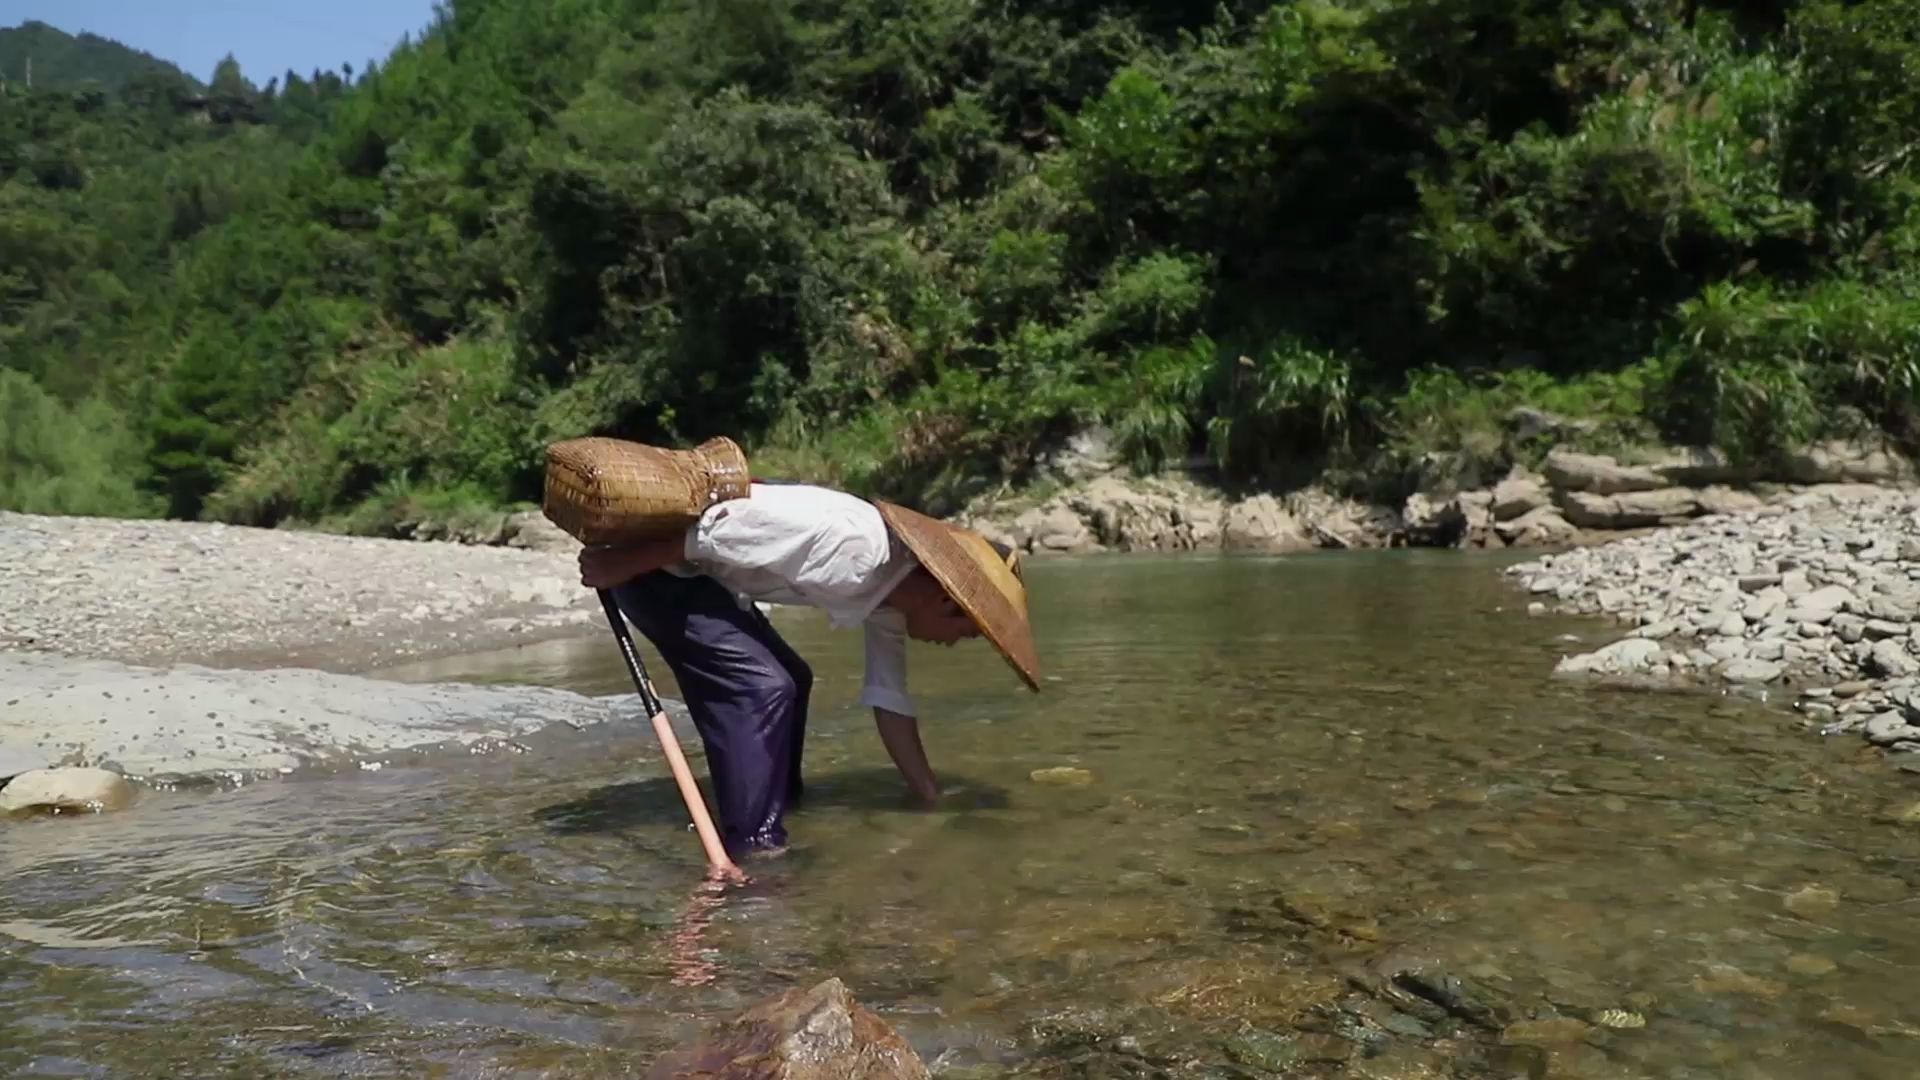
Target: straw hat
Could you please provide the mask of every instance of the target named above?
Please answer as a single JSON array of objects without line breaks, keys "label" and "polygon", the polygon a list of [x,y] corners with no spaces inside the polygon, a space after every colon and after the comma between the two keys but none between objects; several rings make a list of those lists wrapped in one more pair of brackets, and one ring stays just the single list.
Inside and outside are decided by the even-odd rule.
[{"label": "straw hat", "polygon": [[1017,552],[993,544],[976,532],[942,522],[889,502],[873,501],[888,526],[1014,668],[1031,689],[1039,691],[1038,668]]}]

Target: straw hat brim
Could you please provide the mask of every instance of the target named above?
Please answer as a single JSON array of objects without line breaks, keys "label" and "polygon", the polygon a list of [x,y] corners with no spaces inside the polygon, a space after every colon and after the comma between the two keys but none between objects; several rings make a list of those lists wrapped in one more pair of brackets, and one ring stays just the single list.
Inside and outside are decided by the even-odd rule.
[{"label": "straw hat brim", "polygon": [[877,499],[875,504],[888,526],[996,648],[1032,690],[1039,691],[1038,663],[1028,616],[1025,589],[1014,560],[1004,558],[982,535]]}]

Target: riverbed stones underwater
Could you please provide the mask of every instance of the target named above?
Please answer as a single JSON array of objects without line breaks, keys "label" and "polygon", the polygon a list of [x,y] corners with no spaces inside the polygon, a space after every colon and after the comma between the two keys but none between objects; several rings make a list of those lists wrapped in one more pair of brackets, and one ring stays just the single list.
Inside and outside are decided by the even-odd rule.
[{"label": "riverbed stones underwater", "polygon": [[1811,489],[1777,505],[1737,514],[1719,515],[1609,544],[1543,556],[1505,569],[1528,594],[1565,612],[1602,615],[1634,627],[1625,637],[1600,649],[1561,659],[1559,675],[1716,687],[1766,695],[1783,693],[1826,734],[1858,733],[1872,743],[1898,751],[1920,751],[1920,492],[1851,485]]}]

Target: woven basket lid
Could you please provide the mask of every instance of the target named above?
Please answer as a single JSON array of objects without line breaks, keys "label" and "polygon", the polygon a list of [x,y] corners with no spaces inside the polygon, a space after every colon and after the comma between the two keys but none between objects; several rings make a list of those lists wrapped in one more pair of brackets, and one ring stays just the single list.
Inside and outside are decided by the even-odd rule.
[{"label": "woven basket lid", "polygon": [[1039,691],[1038,666],[1017,552],[1008,551],[1005,555],[981,535],[891,503],[874,500],[885,522],[1033,690]]}]

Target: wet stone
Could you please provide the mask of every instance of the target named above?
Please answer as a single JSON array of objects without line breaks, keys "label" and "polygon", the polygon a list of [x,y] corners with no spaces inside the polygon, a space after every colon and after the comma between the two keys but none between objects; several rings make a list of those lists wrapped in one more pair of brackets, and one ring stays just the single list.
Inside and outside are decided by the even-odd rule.
[{"label": "wet stone", "polygon": [[1265,1031],[1257,1031],[1233,1037],[1226,1042],[1225,1048],[1230,1056],[1240,1063],[1256,1069],[1279,1072],[1301,1061],[1301,1053],[1298,1040],[1287,1036]]},{"label": "wet stone", "polygon": [[1806,977],[1820,977],[1835,971],[1837,967],[1836,963],[1828,957],[1810,953],[1797,953],[1787,958],[1786,969],[1794,974]]},{"label": "wet stone", "polygon": [[1888,744],[1920,738],[1920,728],[1909,723],[1903,713],[1898,711],[1887,711],[1876,714],[1867,721],[1865,729],[1868,739],[1877,744]]},{"label": "wet stone", "polygon": [[1777,980],[1751,974],[1727,964],[1714,964],[1709,966],[1708,970],[1694,979],[1694,986],[1699,992],[1709,995],[1739,995],[1756,997],[1770,1000],[1779,997],[1787,991],[1786,984]]},{"label": "wet stone", "polygon": [[1490,1029],[1501,1027],[1511,1019],[1513,1011],[1504,998],[1479,982],[1470,982],[1450,973],[1415,970],[1395,972],[1391,982],[1401,990],[1438,1007],[1447,1014],[1477,1026]]},{"label": "wet stone", "polygon": [[1783,904],[1787,911],[1804,918],[1812,918],[1832,912],[1839,904],[1840,898],[1839,893],[1828,887],[1810,884],[1795,890],[1785,897]]},{"label": "wet stone", "polygon": [[1563,1017],[1518,1021],[1505,1027],[1501,1034],[1501,1042],[1505,1044],[1522,1044],[1551,1045],[1577,1042],[1585,1038],[1591,1026],[1586,1022],[1573,1018]]}]

